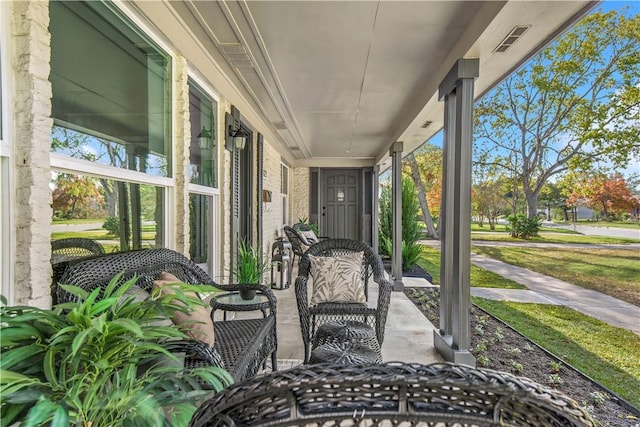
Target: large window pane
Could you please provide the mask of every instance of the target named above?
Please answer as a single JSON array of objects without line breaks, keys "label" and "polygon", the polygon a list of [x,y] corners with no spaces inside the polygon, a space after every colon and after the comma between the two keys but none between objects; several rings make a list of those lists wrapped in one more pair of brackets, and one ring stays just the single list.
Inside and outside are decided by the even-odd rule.
[{"label": "large window pane", "polygon": [[102,245],[106,253],[145,248],[164,247],[164,206],[165,188],[149,185],[137,184],[120,181],[53,172],[51,182],[54,215],[52,230],[52,240],[73,237],[78,237],[96,240]]},{"label": "large window pane", "polygon": [[50,2],[51,56],[51,80],[53,91],[52,113],[55,120],[52,151],[104,164],[160,176],[171,176],[170,104],[171,100],[170,58],[146,36],[142,34],[123,16],[107,3],[97,2]]},{"label": "large window pane", "polygon": [[191,134],[190,153],[189,179],[191,183],[217,188],[217,142],[215,136],[215,118],[214,114],[217,109],[217,103],[211,98],[199,87],[194,82],[189,81],[189,89]]}]

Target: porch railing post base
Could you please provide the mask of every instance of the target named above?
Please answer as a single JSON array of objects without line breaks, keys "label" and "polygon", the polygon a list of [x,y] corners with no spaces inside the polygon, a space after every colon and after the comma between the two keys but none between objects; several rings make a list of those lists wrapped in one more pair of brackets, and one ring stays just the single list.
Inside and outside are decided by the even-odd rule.
[{"label": "porch railing post base", "polygon": [[476,359],[469,350],[461,350],[453,348],[453,337],[449,335],[445,336],[441,335],[440,330],[434,329],[434,346],[439,353],[446,361],[454,363],[467,365],[476,368]]}]

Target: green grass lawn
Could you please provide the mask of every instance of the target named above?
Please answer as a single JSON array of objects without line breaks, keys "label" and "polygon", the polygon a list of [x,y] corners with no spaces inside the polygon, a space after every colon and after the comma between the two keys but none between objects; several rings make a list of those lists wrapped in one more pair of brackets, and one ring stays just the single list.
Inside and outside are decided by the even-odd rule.
[{"label": "green grass lawn", "polygon": [[544,274],[590,289],[596,290],[636,305],[640,306],[640,251],[617,249],[557,248],[499,247],[486,247],[474,246],[473,251],[499,260]]},{"label": "green grass lawn", "polygon": [[96,218],[92,219],[88,218],[90,219],[68,219],[54,220],[53,219],[52,224],[56,225],[57,224],[75,224],[96,223],[102,224],[105,222],[105,218]]},{"label": "green grass lawn", "polygon": [[473,302],[507,323],[524,335],[558,357],[562,358],[577,369],[618,394],[640,409],[640,364],[637,359],[640,354],[640,337],[632,332],[612,326],[563,306],[519,303],[489,300],[481,298],[472,298]]},{"label": "green grass lawn", "polygon": [[484,233],[472,232],[471,235],[472,240],[479,241],[494,241],[524,243],[570,243],[593,244],[619,244],[640,243],[640,239],[636,239],[604,236],[590,236],[578,234],[572,234],[544,232],[539,233],[540,235],[527,240],[512,238],[508,233],[504,232]]},{"label": "green grass lawn", "polygon": [[[471,268],[471,286],[477,287],[496,288],[521,289],[526,289],[526,287],[520,284],[489,271],[472,265]],[[429,247],[424,247],[418,264],[432,275],[433,283],[440,284],[440,250]]]},{"label": "green grass lawn", "polygon": [[[502,224],[495,224],[495,230],[491,230],[487,222],[482,228],[476,223],[474,221],[471,225],[471,232],[504,233],[509,233],[506,229],[506,225]],[[581,234],[571,230],[562,228],[542,226],[539,231],[548,232],[552,232],[566,234]]]},{"label": "green grass lawn", "polygon": [[[640,222],[626,221],[616,221],[612,222],[600,221],[596,222],[586,221],[579,221],[574,224],[579,225],[596,227],[607,228],[619,228],[636,230],[640,229]],[[557,223],[563,225],[572,225],[575,223],[569,222],[563,223]]]}]

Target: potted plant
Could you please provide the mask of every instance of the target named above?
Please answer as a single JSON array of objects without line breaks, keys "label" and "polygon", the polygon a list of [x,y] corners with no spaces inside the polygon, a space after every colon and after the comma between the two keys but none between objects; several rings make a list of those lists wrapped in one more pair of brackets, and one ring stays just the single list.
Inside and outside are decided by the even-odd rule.
[{"label": "potted plant", "polygon": [[[195,302],[180,291],[169,298],[157,292],[144,299],[128,293],[135,283],[136,277],[117,287],[118,275],[110,283],[99,300],[100,288],[90,293],[78,287],[59,285],[77,297],[77,302],[64,303],[47,310],[24,306],[6,306],[6,299],[0,303],[0,348],[3,354],[0,366],[1,426],[19,423],[24,426],[38,425],[95,427],[102,426],[186,426],[200,401],[232,382],[230,375],[219,367],[188,369],[171,350],[178,340],[187,338],[184,333],[162,321],[175,310],[183,310]],[[176,289],[189,290],[189,285],[181,284]],[[212,390],[203,390],[201,384],[209,386]]]},{"label": "potted plant", "polygon": [[[232,270],[233,281],[239,284],[256,285],[261,284],[264,274],[270,270],[271,264],[268,258],[264,256],[258,249],[252,247],[244,240],[239,240],[238,253],[236,263]],[[249,300],[254,299],[256,292],[256,288],[251,288],[240,291],[241,298]]]}]

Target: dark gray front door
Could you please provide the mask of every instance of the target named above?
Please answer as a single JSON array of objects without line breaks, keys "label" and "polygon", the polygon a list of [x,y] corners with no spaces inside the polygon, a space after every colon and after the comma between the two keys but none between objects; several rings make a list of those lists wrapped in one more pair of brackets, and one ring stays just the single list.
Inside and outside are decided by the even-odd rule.
[{"label": "dark gray front door", "polygon": [[359,216],[359,182],[360,170],[322,170],[322,176],[323,196],[321,212],[322,218],[322,234],[334,238],[347,238],[355,240],[360,240],[359,231],[360,229],[358,220]]}]

